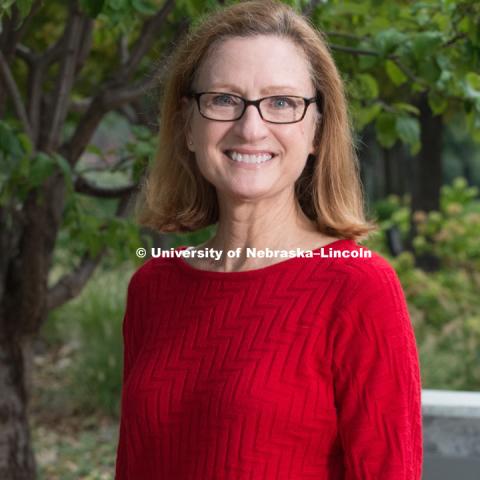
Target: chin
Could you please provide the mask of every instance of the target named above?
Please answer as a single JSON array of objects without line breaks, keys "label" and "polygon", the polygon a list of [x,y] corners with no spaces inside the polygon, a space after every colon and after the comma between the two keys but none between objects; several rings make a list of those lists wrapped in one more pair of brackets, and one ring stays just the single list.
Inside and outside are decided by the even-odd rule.
[{"label": "chin", "polygon": [[263,186],[259,185],[258,186],[246,185],[242,186],[236,185],[235,187],[231,186],[224,186],[220,189],[217,188],[223,195],[227,197],[245,201],[254,200],[259,200],[263,198],[267,198],[272,196],[276,193],[271,185],[267,186]]}]

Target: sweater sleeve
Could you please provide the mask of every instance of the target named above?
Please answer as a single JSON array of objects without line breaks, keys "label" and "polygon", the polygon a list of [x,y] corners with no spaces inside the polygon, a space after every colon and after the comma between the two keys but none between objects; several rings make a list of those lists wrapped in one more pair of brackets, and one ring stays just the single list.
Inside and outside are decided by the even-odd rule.
[{"label": "sweater sleeve", "polygon": [[136,349],[135,334],[134,308],[135,294],[135,274],[131,279],[128,286],[126,305],[122,326],[123,346],[123,363],[122,386],[121,404],[120,413],[120,422],[115,471],[115,480],[128,480],[127,466],[128,464],[128,455],[126,437],[127,439],[127,427],[125,419],[125,386],[130,374],[134,359],[134,353]]},{"label": "sweater sleeve", "polygon": [[423,449],[421,418],[421,383],[417,348],[404,294],[396,273],[390,265],[384,261],[373,269],[367,268],[350,292],[348,305],[338,320],[334,343],[332,368],[339,434],[344,454],[345,480],[420,480],[421,476]]}]

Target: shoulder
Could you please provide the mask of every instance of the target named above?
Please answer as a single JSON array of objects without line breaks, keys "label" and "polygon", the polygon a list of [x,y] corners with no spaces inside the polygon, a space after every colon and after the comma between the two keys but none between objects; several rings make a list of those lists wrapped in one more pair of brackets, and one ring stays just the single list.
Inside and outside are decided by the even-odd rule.
[{"label": "shoulder", "polygon": [[401,303],[405,301],[403,290],[398,275],[389,260],[379,253],[353,241],[349,241],[343,250],[345,254],[340,258],[333,258],[331,262],[330,267],[341,286],[345,303],[358,305],[362,303],[375,301],[379,303],[390,301]]},{"label": "shoulder", "polygon": [[156,269],[156,259],[151,258],[146,261],[142,264],[135,270],[131,276],[129,283],[129,290],[135,290],[143,287],[150,280]]},{"label": "shoulder", "polygon": [[324,249],[324,255],[328,255],[332,260],[330,266],[333,269],[353,285],[359,283],[363,284],[367,283],[376,284],[382,281],[385,276],[390,277],[396,277],[397,275],[389,260],[379,253],[363,245],[361,245],[350,239],[339,247],[332,247],[331,252],[328,246]]},{"label": "shoulder", "polygon": [[165,258],[150,258],[135,269],[130,278],[128,285],[128,297],[142,295],[152,288],[155,288],[156,283],[161,280],[163,271],[165,273],[165,267],[167,267],[171,259]]}]

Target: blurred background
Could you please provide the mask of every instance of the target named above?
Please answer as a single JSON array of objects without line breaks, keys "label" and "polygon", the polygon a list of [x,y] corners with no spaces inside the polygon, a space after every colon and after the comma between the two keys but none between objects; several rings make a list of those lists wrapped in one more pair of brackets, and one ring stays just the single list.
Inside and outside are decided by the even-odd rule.
[{"label": "blurred background", "polygon": [[[0,0],[0,417],[6,419],[0,435],[0,477],[6,479],[112,479],[115,461],[122,369],[122,324],[127,284],[132,273],[144,261],[135,257],[137,247],[195,245],[211,236],[215,227],[184,235],[154,233],[134,225],[131,209],[142,177],[155,152],[158,123],[158,78],[164,71],[165,58],[197,17],[228,2],[209,0],[57,0]],[[307,15],[324,33],[346,84],[369,215],[377,219],[382,230],[363,244],[385,256],[395,268],[404,287],[420,353],[423,389],[480,391],[480,3],[469,0],[383,1],[290,1],[286,2]],[[3,464],[8,457],[17,459],[15,463]]]}]

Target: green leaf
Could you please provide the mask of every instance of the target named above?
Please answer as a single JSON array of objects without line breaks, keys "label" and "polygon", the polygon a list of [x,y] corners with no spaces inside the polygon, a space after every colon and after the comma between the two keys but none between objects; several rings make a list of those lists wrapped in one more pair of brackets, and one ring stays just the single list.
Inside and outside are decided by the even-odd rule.
[{"label": "green leaf", "polygon": [[425,54],[425,56],[422,55],[421,59],[417,61],[419,61],[418,72],[422,78],[430,83],[434,83],[438,81],[442,73],[442,71],[433,57],[429,56],[429,54]]},{"label": "green leaf", "polygon": [[127,9],[128,9],[129,5],[128,4],[128,0],[107,0],[108,7],[116,11],[123,11]]},{"label": "green leaf", "polygon": [[21,132],[17,134],[17,138],[19,142],[21,145],[22,150],[28,155],[32,154],[33,148],[31,140],[26,133],[22,132]]},{"label": "green leaf", "polygon": [[448,106],[448,101],[444,96],[432,91],[430,91],[428,95],[428,101],[430,108],[435,115],[441,114],[445,111]]},{"label": "green leaf", "polygon": [[385,63],[385,68],[387,74],[394,84],[394,85],[399,86],[406,82],[407,76],[403,72],[397,65],[396,63],[388,59]]},{"label": "green leaf", "polygon": [[14,4],[15,0],[2,0],[0,3],[0,15],[7,14],[9,15],[10,13],[11,6]]},{"label": "green leaf", "polygon": [[85,151],[88,153],[94,154],[102,158],[103,158],[104,154],[103,150],[99,147],[93,144],[89,144],[86,148]]},{"label": "green leaf", "polygon": [[466,15],[458,24],[458,31],[467,34],[470,41],[474,44],[478,44],[479,39],[478,38],[478,21],[474,16],[470,16]]},{"label": "green leaf", "polygon": [[480,75],[474,72],[467,73],[465,78],[466,82],[466,93],[468,97],[473,98],[480,98]]},{"label": "green leaf", "polygon": [[382,112],[377,118],[375,125],[376,129],[377,138],[380,144],[381,145],[386,148],[391,148],[395,143],[397,139],[396,124],[396,119],[395,115],[389,112]]},{"label": "green leaf", "polygon": [[415,117],[401,115],[396,117],[396,123],[395,127],[398,135],[401,141],[410,145],[414,145],[419,142],[420,138],[420,127],[418,119],[414,118]]},{"label": "green leaf", "polygon": [[62,172],[66,181],[67,188],[69,192],[73,192],[73,176],[71,167],[67,160],[63,156],[59,154],[53,154],[53,158],[55,162],[58,166]]},{"label": "green leaf", "polygon": [[428,31],[424,32],[420,32],[414,36],[412,46],[412,51],[416,59],[421,62],[425,58],[431,56],[435,52],[436,48],[440,46],[443,40],[443,33],[436,31]]},{"label": "green leaf", "polygon": [[55,168],[55,162],[53,158],[43,152],[39,152],[31,161],[32,163],[30,167],[29,176],[29,183],[31,187],[36,187],[40,185],[54,172]]},{"label": "green leaf", "polygon": [[32,6],[32,0],[16,0],[15,5],[18,8],[20,16],[21,19],[25,18],[30,11]]},{"label": "green leaf", "polygon": [[23,155],[23,150],[20,142],[16,135],[12,129],[7,123],[0,121],[0,152],[7,156],[14,157],[18,157]]},{"label": "green leaf", "polygon": [[152,15],[156,13],[157,9],[158,8],[154,5],[153,5],[151,1],[143,0],[131,0],[131,4],[133,8],[133,9],[142,14],[147,15]]},{"label": "green leaf", "polygon": [[397,47],[403,43],[406,39],[406,35],[399,31],[395,29],[387,29],[379,32],[376,36],[374,40],[374,44],[381,54],[385,56],[390,54],[394,52]]},{"label": "green leaf", "polygon": [[448,31],[448,29],[450,25],[450,19],[447,15],[443,13],[438,12],[433,16],[432,21],[434,22],[438,25],[439,29],[440,30],[444,31]]},{"label": "green leaf", "polygon": [[442,70],[440,76],[437,81],[436,83],[436,87],[440,90],[444,90],[449,91],[451,90],[451,85],[454,79],[453,73],[449,70]]},{"label": "green leaf", "polygon": [[393,103],[393,107],[402,111],[414,114],[415,115],[420,115],[420,112],[418,108],[413,105],[407,103],[401,102],[395,102],[397,103]]},{"label": "green leaf", "polygon": [[377,118],[380,113],[382,109],[381,105],[379,103],[375,103],[366,107],[359,107],[355,112],[354,117],[357,129],[361,131],[367,125]]},{"label": "green leaf", "polygon": [[368,100],[374,99],[378,97],[379,91],[377,82],[373,76],[365,73],[360,74],[356,75],[353,81],[352,87],[358,97],[363,99]]}]

